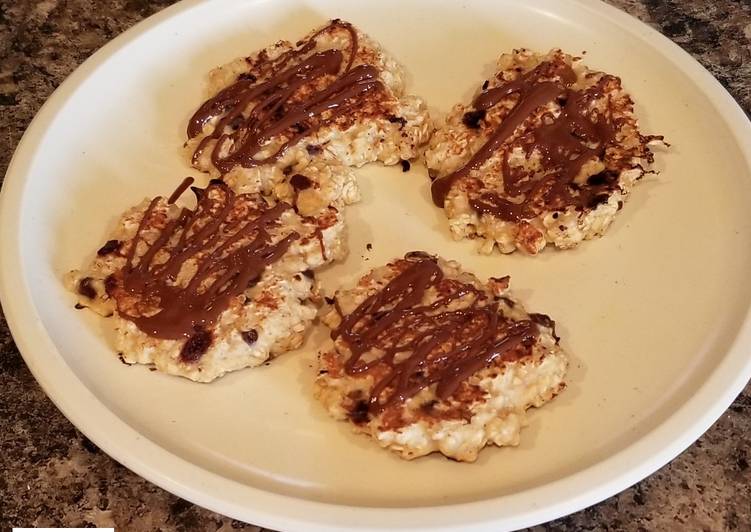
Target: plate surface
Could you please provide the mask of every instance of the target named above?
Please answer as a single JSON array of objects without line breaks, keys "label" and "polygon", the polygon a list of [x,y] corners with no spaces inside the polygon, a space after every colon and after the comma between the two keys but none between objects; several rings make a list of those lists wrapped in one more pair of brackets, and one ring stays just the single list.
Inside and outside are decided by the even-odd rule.
[{"label": "plate surface", "polygon": [[[615,9],[593,2],[434,1],[185,1],[138,25],[93,56],[56,91],[29,128],[8,171],[1,199],[0,286],[6,317],[29,367],[52,400],[76,426],[115,459],[155,483],[202,506],[263,526],[311,530],[448,528],[509,529],[542,522],[593,504],[648,475],[688,446],[723,412],[751,375],[749,306],[751,259],[751,127],[739,107],[710,75],[667,39]],[[185,123],[202,96],[208,69],[281,38],[294,39],[332,16],[350,20],[377,39],[407,67],[411,91],[424,97],[438,116],[469,96],[491,71],[497,54],[518,47],[583,53],[588,65],[619,75],[635,100],[644,133],[664,134],[673,147],[656,158],[659,175],[647,175],[605,237],[566,252],[545,251],[540,257],[476,255],[472,242],[452,242],[441,213],[429,202],[427,174],[420,164],[404,175],[399,168],[368,167],[359,172],[364,201],[348,210],[350,257],[321,275],[326,290],[410,249],[424,249],[457,259],[481,277],[511,274],[514,291],[532,310],[552,314],[572,358],[568,391],[534,415],[518,449],[487,449],[475,464],[460,464],[434,456],[406,463],[328,418],[311,396],[315,356],[327,336],[319,329],[300,351],[285,355],[269,366],[232,374],[209,386],[122,365],[112,353],[110,325],[86,312],[76,312],[60,281],[65,271],[84,265],[122,210],[148,196],[169,193],[190,170],[180,155]]]}]

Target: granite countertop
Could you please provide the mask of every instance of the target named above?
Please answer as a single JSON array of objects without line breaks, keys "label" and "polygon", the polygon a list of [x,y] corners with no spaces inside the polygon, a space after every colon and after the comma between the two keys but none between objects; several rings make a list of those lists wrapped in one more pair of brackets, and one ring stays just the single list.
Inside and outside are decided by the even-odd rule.
[{"label": "granite countertop", "polygon": [[[174,530],[258,530],[258,528],[212,513],[163,491],[117,464],[78,432],[44,395],[25,365],[0,314],[0,522],[0,530],[8,530],[13,526],[112,526],[129,531]],[[749,530],[751,526],[751,389],[750,385],[707,433],[671,463],[637,485],[587,510],[538,527],[532,530]],[[30,120],[53,90],[94,51],[132,25],[173,2],[164,0],[0,0],[0,175],[4,175],[11,156]],[[654,27],[688,51],[716,76],[749,114],[751,110],[751,3],[747,0],[609,0],[614,4]]]}]

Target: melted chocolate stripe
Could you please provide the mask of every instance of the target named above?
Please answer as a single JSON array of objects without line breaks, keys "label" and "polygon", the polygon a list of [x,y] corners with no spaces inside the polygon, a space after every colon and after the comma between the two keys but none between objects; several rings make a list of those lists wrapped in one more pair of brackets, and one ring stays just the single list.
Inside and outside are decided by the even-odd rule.
[{"label": "melted chocolate stripe", "polygon": [[167,201],[168,204],[174,204],[177,200],[183,193],[194,181],[194,177],[186,177],[170,196]]},{"label": "melted chocolate stripe", "polygon": [[[160,198],[154,198],[146,210],[137,230],[125,267],[114,275],[126,301],[137,300],[136,310],[119,308],[120,315],[136,324],[141,330],[153,337],[165,339],[192,338],[197,332],[210,329],[235,297],[243,293],[252,280],[259,277],[267,266],[280,259],[299,235],[293,232],[278,242],[272,244],[268,229],[277,224],[282,213],[291,207],[283,202],[260,213],[256,218],[235,220],[230,218],[239,198],[223,183],[214,183],[202,192],[195,210],[183,209],[177,219],[167,224],[134,265],[137,244],[144,241],[143,232],[153,218],[154,209]],[[176,277],[187,261],[195,262],[195,270],[184,286],[176,285]],[[167,258],[159,263],[154,263],[160,252],[167,253]]]},{"label": "melted chocolate stripe", "polygon": [[460,169],[452,174],[435,180],[431,187],[434,203],[442,207],[449,190],[456,180],[469,174],[472,170],[476,170],[492,156],[509,138],[524,121],[538,108],[552,101],[561,93],[562,89],[555,83],[546,82],[533,87],[525,97],[520,100],[511,112],[475,155]]},{"label": "melted chocolate stripe", "polygon": [[[498,306],[472,285],[446,279],[435,260],[409,253],[406,257],[409,265],[381,289],[367,298],[350,314],[342,316],[341,324],[330,335],[343,341],[351,352],[343,368],[350,375],[362,374],[377,367],[387,366],[388,371],[374,382],[368,406],[370,412],[377,414],[390,405],[405,401],[427,386],[436,385],[436,394],[441,399],[449,399],[467,378],[524,343],[533,340],[539,333],[537,326],[530,320],[512,321],[499,314]],[[424,298],[429,289],[435,289],[441,296],[433,303],[423,304]],[[457,307],[461,298],[465,298],[464,306]]]},{"label": "melted chocolate stripe", "polygon": [[[221,117],[211,133],[200,142],[193,155],[193,163],[197,163],[212,141],[211,159],[214,166],[222,172],[227,172],[238,165],[248,168],[277,160],[287,148],[356,107],[358,97],[382,86],[375,67],[368,65],[353,66],[358,48],[357,34],[350,24],[338,20],[334,20],[305,41],[300,42],[296,48],[285,53],[275,60],[262,59],[258,67],[269,78],[259,83],[254,79],[240,79],[201,105],[189,122],[187,133],[189,138],[197,137],[211,120]],[[316,45],[316,37],[333,28],[344,28],[350,36],[349,56],[343,69],[344,55],[341,50],[332,49],[307,55]],[[299,88],[325,76],[335,76],[334,80],[324,88],[313,92],[304,102],[290,105],[289,101]],[[286,132],[288,138],[270,154],[262,158],[257,157],[271,139]]]},{"label": "melted chocolate stripe", "polygon": [[[593,98],[602,96],[604,83],[614,78],[605,75],[594,85],[582,91],[570,89],[576,81],[576,75],[569,65],[543,62],[534,69],[500,86],[485,90],[473,101],[473,108],[482,113],[514,94],[518,95],[515,105],[480,149],[459,170],[434,180],[431,186],[432,199],[437,206],[443,207],[449,192],[456,182],[481,167],[497,152],[502,150],[503,190],[483,192],[479,197],[470,198],[470,206],[479,213],[489,213],[503,220],[518,221],[535,216],[542,203],[553,209],[562,209],[572,204],[578,208],[591,207],[598,197],[611,191],[618,184],[608,183],[597,186],[578,186],[572,182],[587,161],[604,156],[606,148],[614,141],[619,122],[612,117],[609,99],[605,113],[589,111],[588,105]],[[509,143],[519,127],[540,108],[557,99],[561,103],[561,113],[556,117],[547,114],[542,125],[533,130],[528,137],[520,138],[527,155],[536,149],[542,154],[544,170],[542,175],[530,176],[509,165]]]}]

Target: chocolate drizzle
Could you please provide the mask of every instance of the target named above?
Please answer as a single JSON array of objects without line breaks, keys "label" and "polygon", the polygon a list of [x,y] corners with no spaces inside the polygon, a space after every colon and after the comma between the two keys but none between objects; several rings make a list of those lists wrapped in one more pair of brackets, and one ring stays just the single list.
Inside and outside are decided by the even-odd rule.
[{"label": "chocolate drizzle", "polygon": [[[529,347],[539,333],[537,326],[532,320],[513,321],[499,313],[498,304],[472,285],[446,278],[436,260],[426,254],[410,253],[405,257],[406,267],[384,287],[361,303],[354,311],[343,317],[340,326],[332,332],[332,339],[340,338],[349,349],[351,354],[344,367],[347,374],[354,375],[372,372],[376,380],[368,404],[370,413],[377,414],[390,405],[405,401],[427,386],[436,385],[436,394],[442,401],[452,396],[464,381],[479,370],[504,357],[519,356],[519,346]],[[432,303],[424,302],[429,291]]]},{"label": "chocolate drizzle", "polygon": [[187,188],[191,186],[194,181],[194,177],[185,177],[181,183],[173,192],[170,196],[167,201],[168,204],[174,204]]},{"label": "chocolate drizzle", "polygon": [[[580,209],[596,205],[616,187],[620,168],[611,168],[608,176],[612,178],[597,184],[578,184],[573,181],[587,161],[604,160],[606,150],[614,141],[622,119],[614,118],[609,97],[604,111],[598,112],[589,105],[604,94],[605,85],[619,80],[606,74],[590,87],[583,90],[572,89],[577,77],[571,67],[563,61],[557,62],[546,61],[516,79],[494,88],[485,87],[473,102],[474,109],[465,114],[465,124],[469,127],[480,127],[476,117],[483,117],[488,110],[510,97],[516,97],[516,103],[483,145],[464,166],[452,173],[435,179],[431,187],[433,202],[443,208],[448,193],[456,182],[482,167],[495,153],[502,150],[503,190],[484,192],[470,199],[471,207],[480,213],[489,213],[501,219],[515,221],[535,217],[543,208],[555,210],[573,205]],[[535,149],[541,154],[543,170],[533,175],[521,168],[511,166],[508,161],[512,143],[520,145],[528,156]],[[547,112],[542,117],[542,124],[530,131],[517,132],[536,111],[551,103],[556,103],[561,107],[558,116]],[[616,165],[630,164],[630,161],[615,161]]]},{"label": "chocolate drizzle", "polygon": [[[215,119],[219,119],[212,132],[202,139],[193,154],[194,165],[212,141],[216,141],[211,152],[211,159],[217,169],[225,173],[238,165],[248,168],[276,161],[286,149],[342,115],[358,107],[358,97],[382,87],[376,67],[363,64],[353,67],[358,47],[356,31],[350,24],[337,19],[297,46],[274,59],[261,55],[256,77],[242,77],[204,103],[191,118],[187,131],[188,138],[193,138],[201,134],[205,125]],[[350,39],[347,61],[342,50],[334,49],[311,53],[315,49],[317,36],[334,28],[342,28],[348,32]],[[318,87],[321,78],[332,78],[324,88]],[[281,135],[283,139],[270,147],[269,142]],[[305,91],[303,102],[299,100],[302,87]]]},{"label": "chocolate drizzle", "polygon": [[[146,210],[128,252],[126,266],[108,280],[108,293],[115,292],[120,316],[133,322],[148,335],[163,339],[190,339],[183,357],[186,361],[193,361],[211,336],[208,332],[233,299],[244,291],[252,281],[260,276],[266,267],[280,258],[299,235],[292,233],[274,244],[269,232],[289,205],[282,203],[270,208],[250,203],[245,195],[237,195],[221,182],[214,182],[197,194],[198,200],[195,210],[183,208],[176,219],[164,221],[164,215],[156,210],[162,198],[153,199]],[[159,227],[163,225],[155,239],[146,240],[145,233]]]}]

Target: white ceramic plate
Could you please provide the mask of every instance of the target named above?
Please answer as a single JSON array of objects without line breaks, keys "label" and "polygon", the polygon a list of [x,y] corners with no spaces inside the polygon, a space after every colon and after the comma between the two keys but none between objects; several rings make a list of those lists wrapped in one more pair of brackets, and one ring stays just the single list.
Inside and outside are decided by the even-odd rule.
[{"label": "white ceramic plate", "polygon": [[[675,45],[627,15],[599,3],[546,1],[410,2],[387,0],[367,3],[330,0],[217,1],[180,3],[139,25],[98,52],[61,86],[30,126],[14,158],[2,192],[0,267],[3,306],[17,343],[38,381],[65,415],[108,454],[147,479],[193,502],[240,519],[270,527],[314,530],[447,528],[507,529],[542,522],[591,505],[652,473],[691,443],[723,412],[751,375],[749,304],[751,300],[750,133],[748,120],[718,83]],[[167,193],[190,171],[179,153],[187,118],[200,100],[208,69],[280,38],[294,39],[331,16],[351,20],[384,44],[409,69],[412,92],[422,95],[439,112],[470,96],[501,52],[521,46],[544,50],[554,47],[585,54],[589,65],[618,74],[635,98],[644,132],[665,134],[673,149],[658,156],[659,175],[647,177],[605,237],[566,252],[547,251],[539,257],[475,255],[472,244],[451,242],[441,212],[431,206],[425,169],[417,165],[406,175],[397,168],[368,167],[360,173],[364,202],[349,209],[351,255],[322,276],[328,290],[405,251],[420,248],[455,258],[482,277],[511,273],[516,292],[534,310],[550,313],[559,323],[564,345],[573,355],[568,391],[534,415],[518,449],[487,449],[475,464],[459,464],[434,456],[406,463],[330,419],[311,397],[314,355],[325,335],[319,330],[300,352],[287,354],[268,367],[234,373],[209,386],[122,365],[112,353],[110,325],[88,313],[76,311],[60,280],[66,270],[81,266],[102,241],[120,211],[148,196]]]}]

